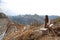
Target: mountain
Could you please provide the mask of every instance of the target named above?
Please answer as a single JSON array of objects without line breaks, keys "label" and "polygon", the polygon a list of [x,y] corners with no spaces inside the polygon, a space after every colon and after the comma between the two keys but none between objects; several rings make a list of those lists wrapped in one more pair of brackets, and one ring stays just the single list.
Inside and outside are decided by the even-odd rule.
[{"label": "mountain", "polygon": [[60,16],[51,15],[50,17],[49,15],[49,19],[52,19],[50,20],[55,19],[59,17],[60,17]]},{"label": "mountain", "polygon": [[[25,24],[30,24],[34,22],[35,23],[41,24],[45,22],[44,21],[45,16],[34,14],[36,15],[23,15],[13,16],[9,16],[9,19],[18,23]],[[51,20],[59,17],[60,16],[56,16],[52,15],[53,16],[49,16],[50,21]]]},{"label": "mountain", "polygon": [[[17,36],[17,34],[20,34],[24,28],[22,27],[23,26],[22,24],[17,24],[17,23],[10,21],[7,15],[5,15],[3,12],[0,12],[0,40],[13,40],[12,38],[14,37],[14,36],[16,37]],[[4,39],[4,38],[6,38]],[[17,32],[16,31],[17,31]],[[15,36],[16,35],[16,36]],[[9,37],[8,36],[9,36]],[[9,39],[10,38],[10,39]]]},{"label": "mountain", "polygon": [[18,23],[27,24],[31,24],[33,22],[37,23],[41,23],[45,20],[42,19],[44,18],[38,15],[20,15],[18,16],[10,16],[9,19]]},{"label": "mountain", "polygon": [[51,19],[51,23],[57,24],[60,23],[60,17],[57,18],[52,20]]},{"label": "mountain", "polygon": [[[48,33],[49,31],[47,31],[45,30],[45,31],[41,30],[42,29],[41,26],[44,27],[44,26],[41,25],[41,26],[39,26],[37,27],[37,26],[31,26],[31,25],[23,25],[23,24],[18,24],[19,23],[13,22],[14,20],[17,20],[17,19],[20,20],[21,19],[21,21],[23,21],[24,22],[24,20],[27,22],[29,22],[30,20],[35,22],[39,22],[40,21],[40,23],[44,21],[44,17],[43,16],[40,16],[35,14],[35,15],[19,15],[19,16],[10,16],[8,17],[4,13],[0,13],[0,40],[45,40],[45,39],[48,40],[49,39],[49,40],[55,40],[55,38],[60,40],[59,36],[56,35],[56,37],[55,36],[52,36],[54,34]],[[60,17],[59,18],[53,18],[53,20],[54,22],[60,22]],[[58,27],[58,23],[57,26],[55,24],[54,27],[56,26],[56,27]],[[14,18],[14,20],[12,21],[12,19]],[[59,27],[60,27],[60,23],[59,23]],[[9,19],[9,18],[12,18],[12,19]],[[45,33],[47,33],[46,36]],[[28,21],[26,21],[27,19]],[[15,19],[15,18],[17,18]],[[24,19],[22,20],[22,19]],[[58,20],[56,21],[56,20]],[[42,20],[43,19],[43,20]],[[60,29],[59,29],[60,30]],[[58,32],[58,31],[57,31]],[[60,32],[59,33],[60,33]],[[51,34],[51,35],[50,34]]]},{"label": "mountain", "polygon": [[0,12],[0,40],[2,40],[2,38],[3,38],[6,31],[7,26],[8,22],[8,18],[4,13]]}]

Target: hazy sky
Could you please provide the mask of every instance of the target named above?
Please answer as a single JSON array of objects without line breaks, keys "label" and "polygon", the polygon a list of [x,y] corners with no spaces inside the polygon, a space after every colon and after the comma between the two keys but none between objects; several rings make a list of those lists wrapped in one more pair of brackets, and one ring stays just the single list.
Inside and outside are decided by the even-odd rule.
[{"label": "hazy sky", "polygon": [[[60,0],[1,0],[0,3],[0,7],[1,9],[0,10],[4,10],[3,11],[7,13],[5,14],[12,15],[24,14],[32,14],[45,15],[60,15]],[[9,14],[9,12],[10,12],[10,13]],[[12,13],[13,13],[14,14],[12,14]]]}]

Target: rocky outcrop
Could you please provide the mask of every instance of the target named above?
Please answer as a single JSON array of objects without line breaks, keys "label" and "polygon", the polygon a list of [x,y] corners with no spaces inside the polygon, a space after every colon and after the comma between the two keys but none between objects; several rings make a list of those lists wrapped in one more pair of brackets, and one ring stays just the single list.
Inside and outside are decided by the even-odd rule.
[{"label": "rocky outcrop", "polygon": [[7,18],[7,17],[4,13],[0,12],[0,18]]},{"label": "rocky outcrop", "polygon": [[2,40],[2,38],[3,38],[6,31],[7,26],[8,22],[8,18],[7,17],[4,13],[0,13],[0,40]]}]

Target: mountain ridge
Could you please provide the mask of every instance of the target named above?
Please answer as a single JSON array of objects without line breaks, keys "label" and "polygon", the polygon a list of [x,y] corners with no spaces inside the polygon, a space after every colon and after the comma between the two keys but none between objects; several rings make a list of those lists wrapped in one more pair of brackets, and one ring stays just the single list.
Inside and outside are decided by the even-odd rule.
[{"label": "mountain ridge", "polygon": [[[35,14],[36,15],[23,15],[13,16],[9,16],[9,19],[18,23],[27,24],[31,24],[32,22],[39,23],[44,23],[44,20],[45,16],[43,16]],[[59,17],[60,16],[56,16],[50,15],[52,16],[49,16],[50,21],[51,20]]]}]

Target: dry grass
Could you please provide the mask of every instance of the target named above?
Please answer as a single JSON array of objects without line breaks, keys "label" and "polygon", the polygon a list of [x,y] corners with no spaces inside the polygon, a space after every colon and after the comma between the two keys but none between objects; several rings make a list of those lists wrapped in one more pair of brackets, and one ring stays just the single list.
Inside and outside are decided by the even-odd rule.
[{"label": "dry grass", "polygon": [[[48,34],[47,35],[43,35],[43,32],[42,31],[40,31],[40,29],[41,27],[40,26],[39,27],[31,26],[28,28],[25,26],[24,25],[15,24],[15,23],[14,24],[10,24],[10,26],[9,26],[10,29],[7,30],[10,30],[10,31],[7,31],[7,33],[3,39],[3,40],[60,40],[60,38],[58,36],[53,36]],[[41,25],[42,26],[42,25]],[[15,27],[15,28],[14,27]],[[12,31],[11,31],[12,30]]]}]

